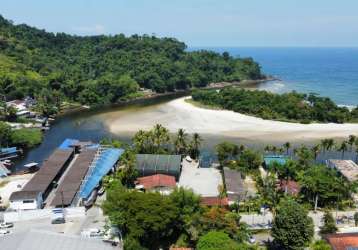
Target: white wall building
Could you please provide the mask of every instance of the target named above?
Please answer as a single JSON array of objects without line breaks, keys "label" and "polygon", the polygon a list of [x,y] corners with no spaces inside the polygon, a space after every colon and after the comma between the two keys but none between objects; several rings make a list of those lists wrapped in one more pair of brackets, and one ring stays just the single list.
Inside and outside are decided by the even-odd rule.
[{"label": "white wall building", "polygon": [[9,207],[14,210],[26,210],[37,209],[41,209],[43,205],[43,202],[42,193],[37,191],[20,191],[12,193],[9,199]]}]

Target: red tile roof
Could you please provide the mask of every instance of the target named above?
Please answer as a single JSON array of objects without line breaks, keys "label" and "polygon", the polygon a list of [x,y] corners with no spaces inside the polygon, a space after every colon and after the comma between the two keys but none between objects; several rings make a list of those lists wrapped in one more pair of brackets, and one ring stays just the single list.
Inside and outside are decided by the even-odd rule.
[{"label": "red tile roof", "polygon": [[201,199],[201,203],[202,205],[211,206],[228,206],[228,199],[227,197],[219,199],[221,198],[218,197],[202,197]]},{"label": "red tile roof", "polygon": [[343,233],[341,234],[332,234],[328,235],[325,237],[326,239],[333,249],[334,250],[346,250],[350,247],[358,247],[358,233]]},{"label": "red tile roof", "polygon": [[153,175],[145,177],[137,178],[136,182],[136,185],[143,185],[144,189],[151,189],[157,187],[175,187],[176,185],[175,177],[167,175],[159,174],[155,174],[157,175]]},{"label": "red tile roof", "polygon": [[286,187],[287,185],[287,192],[292,195],[298,195],[300,191],[300,187],[298,183],[294,181],[290,180],[288,181],[284,180],[280,180],[278,187],[281,191],[285,192]]}]

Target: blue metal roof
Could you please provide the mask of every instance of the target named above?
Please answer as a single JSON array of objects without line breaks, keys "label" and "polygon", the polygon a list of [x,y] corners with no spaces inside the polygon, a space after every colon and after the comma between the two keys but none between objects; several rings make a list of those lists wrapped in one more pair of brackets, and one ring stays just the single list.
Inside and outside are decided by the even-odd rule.
[{"label": "blue metal roof", "polygon": [[68,138],[66,139],[65,139],[59,147],[59,149],[64,150],[71,149],[71,146],[79,142],[77,141],[79,140],[73,139]]},{"label": "blue metal roof", "polygon": [[123,149],[109,148],[110,149],[105,149],[95,164],[95,167],[93,168],[91,173],[89,173],[89,176],[87,180],[84,184],[80,191],[80,197],[83,198],[87,198],[96,187],[104,176],[108,174],[108,173],[114,166],[124,151]]},{"label": "blue metal roof", "polygon": [[266,165],[266,166],[270,166],[273,162],[275,162],[281,165],[285,165],[288,159],[286,156],[282,155],[267,155],[265,156],[264,157],[264,161]]},{"label": "blue metal roof", "polygon": [[15,153],[17,152],[17,148],[15,147],[10,147],[6,148],[2,148],[0,149],[0,153],[5,154],[10,154]]}]

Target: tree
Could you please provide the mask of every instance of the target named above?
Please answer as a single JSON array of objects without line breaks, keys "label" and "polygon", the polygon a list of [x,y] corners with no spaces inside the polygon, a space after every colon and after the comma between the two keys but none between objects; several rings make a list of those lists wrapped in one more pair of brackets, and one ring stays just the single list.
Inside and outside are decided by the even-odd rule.
[{"label": "tree", "polygon": [[323,165],[314,165],[305,171],[300,181],[301,185],[301,193],[304,194],[305,198],[310,201],[313,201],[314,207],[315,212],[319,204],[323,205],[323,206],[337,202],[339,198],[341,199],[350,197],[350,190],[351,188],[348,182],[338,176],[338,173],[333,169],[328,168]]},{"label": "tree", "polygon": [[0,146],[8,146],[11,134],[11,128],[7,123],[3,122],[0,121]]},{"label": "tree", "polygon": [[309,245],[314,233],[314,227],[312,219],[308,216],[308,212],[301,205],[294,201],[290,199],[283,199],[280,203],[276,212],[276,215],[274,219],[272,228],[271,233],[274,239],[274,243],[278,245],[282,249],[304,249],[304,247]]},{"label": "tree", "polygon": [[297,155],[299,165],[303,167],[303,168],[307,168],[312,162],[314,158],[312,151],[305,146],[302,146],[296,150],[296,157]]},{"label": "tree", "polygon": [[196,249],[201,250],[235,250],[240,249],[238,243],[231,239],[227,234],[223,232],[212,231],[199,238],[199,240]]},{"label": "tree", "polygon": [[355,212],[354,215],[355,226],[358,226],[358,212]]},{"label": "tree", "polygon": [[326,210],[322,218],[322,222],[323,224],[320,228],[320,233],[321,235],[334,233],[337,232],[338,229],[337,229],[335,221],[331,213],[327,210]]},{"label": "tree", "polygon": [[339,145],[340,146],[336,149],[342,153],[341,157],[343,160],[344,156],[344,155],[348,148],[347,143],[348,142],[344,141]]},{"label": "tree", "polygon": [[230,159],[232,159],[238,156],[239,152],[239,149],[237,145],[233,143],[225,141],[219,144],[215,147],[217,155],[219,161],[221,166],[224,166],[225,162]]},{"label": "tree", "polygon": [[187,150],[187,141],[186,143],[187,138],[187,134],[184,129],[179,129],[175,139],[174,142],[174,143],[176,154],[180,154],[181,155],[186,154]]},{"label": "tree", "polygon": [[285,142],[283,146],[286,150],[286,154],[288,155],[289,154],[289,150],[291,146],[290,142],[286,142],[286,144]]},{"label": "tree", "polygon": [[315,145],[311,148],[311,150],[314,156],[314,160],[317,160],[317,157],[320,152],[320,148],[321,149],[319,144]]},{"label": "tree", "polygon": [[197,240],[198,235],[193,234],[192,225],[195,218],[201,217],[203,210],[200,204],[200,196],[196,195],[193,191],[181,187],[175,189],[169,196],[174,205],[179,209],[179,216],[177,225],[179,230],[182,234],[180,238],[182,244],[186,245],[190,245]]},{"label": "tree", "polygon": [[43,135],[41,131],[42,130],[36,129],[22,128],[24,129],[20,129],[12,131],[11,136],[11,143],[14,145],[26,148],[31,148],[35,146],[40,144],[42,141]]},{"label": "tree", "polygon": [[160,195],[159,193],[145,193],[134,191],[129,191],[124,188],[119,181],[113,181],[107,189],[107,198],[103,205],[103,211],[109,218],[112,224],[119,226],[122,232],[125,237],[131,237],[138,240],[141,245],[153,249],[157,249],[161,247],[168,247],[169,240],[174,234],[178,219],[178,209],[169,197]]},{"label": "tree", "polygon": [[357,138],[355,135],[349,135],[348,141],[347,142],[350,146],[350,151],[354,150],[353,149],[353,145],[354,145]]},{"label": "tree", "polygon": [[320,240],[316,241],[311,245],[310,250],[330,250],[332,249],[330,245],[324,240]]},{"label": "tree", "polygon": [[200,147],[201,143],[203,140],[198,133],[194,133],[192,136],[192,139],[190,145],[190,154],[192,158],[197,159],[199,159],[198,158],[200,154]]}]

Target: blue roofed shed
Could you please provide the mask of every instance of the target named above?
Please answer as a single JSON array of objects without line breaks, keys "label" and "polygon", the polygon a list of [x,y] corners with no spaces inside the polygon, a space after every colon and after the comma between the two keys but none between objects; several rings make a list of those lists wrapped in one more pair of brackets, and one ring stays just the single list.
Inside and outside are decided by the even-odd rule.
[{"label": "blue roofed shed", "polygon": [[285,165],[288,159],[288,157],[283,155],[268,155],[264,156],[264,163],[266,167],[267,167],[274,163],[275,162],[280,165]]}]

